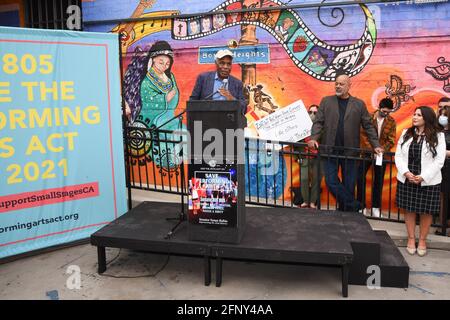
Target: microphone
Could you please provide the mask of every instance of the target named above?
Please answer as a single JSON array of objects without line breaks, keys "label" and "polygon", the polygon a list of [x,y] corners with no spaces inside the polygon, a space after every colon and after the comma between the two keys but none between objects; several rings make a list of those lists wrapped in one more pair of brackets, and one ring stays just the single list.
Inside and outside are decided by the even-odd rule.
[{"label": "microphone", "polygon": [[227,89],[228,89],[228,78],[225,79],[224,78],[222,82],[223,84],[222,88]]},{"label": "microphone", "polygon": [[[222,84],[223,82],[221,89],[228,89],[228,79],[226,78],[222,80]],[[204,100],[208,100],[209,99],[217,93],[219,93],[218,89],[217,91],[214,92],[205,97]]]}]

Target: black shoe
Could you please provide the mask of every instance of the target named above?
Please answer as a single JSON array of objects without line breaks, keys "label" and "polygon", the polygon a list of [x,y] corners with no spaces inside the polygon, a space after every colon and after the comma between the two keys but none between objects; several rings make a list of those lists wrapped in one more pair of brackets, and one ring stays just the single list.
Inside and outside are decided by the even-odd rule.
[{"label": "black shoe", "polygon": [[348,211],[353,212],[359,213],[362,212],[363,206],[362,208],[362,204],[359,201],[355,200],[350,207]]}]

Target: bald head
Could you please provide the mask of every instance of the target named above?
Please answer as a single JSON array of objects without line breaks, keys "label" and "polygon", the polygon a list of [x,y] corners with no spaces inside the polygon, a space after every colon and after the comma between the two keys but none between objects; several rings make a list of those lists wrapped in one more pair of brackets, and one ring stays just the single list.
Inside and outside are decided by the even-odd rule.
[{"label": "bald head", "polygon": [[343,99],[347,99],[349,96],[349,92],[351,85],[351,80],[349,76],[347,75],[341,75],[336,78],[335,84],[335,88],[336,96]]}]

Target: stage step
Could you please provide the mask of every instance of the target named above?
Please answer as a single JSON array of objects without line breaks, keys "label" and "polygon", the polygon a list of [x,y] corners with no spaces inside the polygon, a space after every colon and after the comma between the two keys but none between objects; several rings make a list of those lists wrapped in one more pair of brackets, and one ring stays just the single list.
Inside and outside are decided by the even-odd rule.
[{"label": "stage step", "polygon": [[354,254],[349,276],[349,284],[356,285],[367,285],[367,281],[372,273],[367,268],[372,265],[379,265],[381,273],[381,287],[386,287],[407,288],[409,280],[409,266],[400,252],[386,231],[373,231],[366,218],[362,214],[346,213],[342,213],[344,223]]},{"label": "stage step", "polygon": [[380,257],[381,283],[381,287],[407,288],[409,284],[409,266],[401,253],[386,231],[374,231],[379,240],[381,256]]},{"label": "stage step", "polygon": [[350,268],[349,279],[349,284],[356,285],[366,285],[368,277],[370,276],[367,272],[367,268],[372,265],[379,265],[380,259],[380,248],[379,239],[372,229],[365,216],[357,213],[346,213],[342,213],[343,222],[347,232],[349,241],[352,247],[354,254],[352,264]]}]

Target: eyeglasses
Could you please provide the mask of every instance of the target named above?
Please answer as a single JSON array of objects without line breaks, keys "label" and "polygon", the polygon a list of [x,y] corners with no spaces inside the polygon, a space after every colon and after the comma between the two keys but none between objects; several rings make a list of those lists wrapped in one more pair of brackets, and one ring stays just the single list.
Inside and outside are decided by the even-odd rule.
[{"label": "eyeglasses", "polygon": [[315,114],[313,115],[317,114],[317,111],[310,111],[307,113],[311,114]]}]

